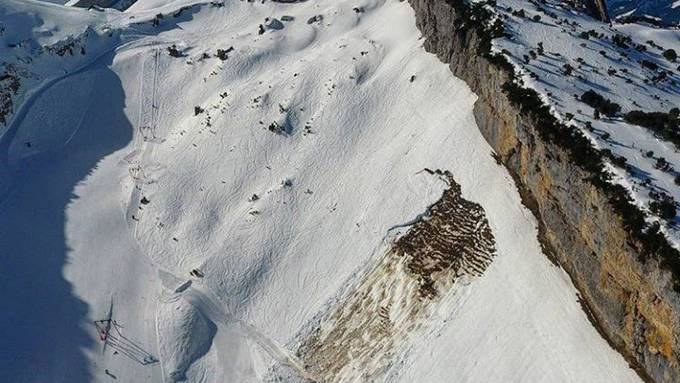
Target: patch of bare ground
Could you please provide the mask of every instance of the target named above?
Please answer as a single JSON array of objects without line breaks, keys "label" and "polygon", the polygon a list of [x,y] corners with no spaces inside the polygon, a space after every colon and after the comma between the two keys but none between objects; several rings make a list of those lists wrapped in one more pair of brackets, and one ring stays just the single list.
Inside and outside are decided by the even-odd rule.
[{"label": "patch of bare ground", "polygon": [[305,362],[305,368],[324,382],[371,381],[385,374],[408,344],[410,336],[424,325],[444,295],[448,293],[463,276],[480,277],[491,262],[496,252],[494,238],[482,206],[462,198],[460,187],[448,171],[433,171],[426,169],[428,173],[443,178],[449,186],[438,201],[430,207],[425,217],[411,226],[390,247],[382,259],[353,286],[321,320],[318,326],[303,340],[296,354]]}]

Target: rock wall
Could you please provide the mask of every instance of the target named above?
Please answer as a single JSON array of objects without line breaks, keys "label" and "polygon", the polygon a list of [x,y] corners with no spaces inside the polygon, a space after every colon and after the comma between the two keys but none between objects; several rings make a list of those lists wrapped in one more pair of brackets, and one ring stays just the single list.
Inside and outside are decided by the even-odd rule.
[{"label": "rock wall", "polygon": [[585,0],[585,6],[589,13],[594,17],[601,21],[606,22],[610,22],[610,19],[607,5],[605,0]]},{"label": "rock wall", "polygon": [[466,82],[478,96],[474,112],[479,129],[515,179],[525,203],[533,212],[539,222],[539,235],[547,254],[567,271],[580,292],[584,308],[605,338],[623,354],[644,380],[656,382],[680,382],[680,295],[672,289],[671,274],[662,269],[658,261],[652,259],[642,262],[639,255],[640,244],[625,230],[620,216],[602,192],[587,180],[591,174],[571,162],[569,153],[552,143],[543,140],[538,133],[535,121],[521,114],[518,108],[512,105],[502,90],[502,85],[511,78],[507,72],[494,65],[477,51],[482,39],[474,29],[461,29],[458,9],[464,3],[454,0],[408,0],[415,11],[417,25],[425,38],[424,47],[450,66],[452,73]]}]

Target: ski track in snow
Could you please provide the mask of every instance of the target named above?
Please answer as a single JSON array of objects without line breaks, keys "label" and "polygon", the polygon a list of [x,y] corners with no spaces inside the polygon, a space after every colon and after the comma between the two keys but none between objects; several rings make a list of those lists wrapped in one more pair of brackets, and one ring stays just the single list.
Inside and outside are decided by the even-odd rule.
[{"label": "ski track in snow", "polygon": [[[265,350],[269,355],[280,363],[290,366],[303,378],[315,381],[314,377],[306,372],[299,361],[283,347],[263,334],[253,326],[233,318],[227,313],[222,310],[219,303],[207,293],[196,287],[196,283],[188,281],[188,289],[181,291],[180,298],[185,300],[212,322],[227,325],[237,325],[243,336],[253,340]],[[141,78],[151,77],[150,89],[145,89],[145,81],[140,82],[140,95],[150,95],[150,102],[141,102],[139,108],[139,115],[137,125],[140,129],[141,147],[136,152],[141,152],[139,164],[143,165],[148,164],[152,156],[154,145],[158,143],[159,138],[155,136],[157,125],[157,115],[161,112],[157,97],[160,53],[159,49],[153,49],[153,59],[145,58],[142,62],[142,68],[141,72],[145,74]],[[134,234],[136,242],[138,236],[134,222],[139,219],[140,200],[143,193],[144,179],[140,182],[135,181],[125,213],[125,217],[131,230]],[[141,127],[149,127],[152,133],[151,139],[144,134]],[[150,77],[145,70],[148,66],[149,61],[153,61]],[[163,371],[161,358],[161,372],[163,376],[163,382],[168,381]],[[157,271],[169,275],[173,275],[165,270]],[[170,301],[179,297],[174,296],[166,299]],[[172,276],[178,280],[182,280],[178,276]],[[136,213],[138,218],[132,218]]]},{"label": "ski track in snow", "polygon": [[180,298],[187,301],[213,322],[225,325],[236,325],[239,331],[245,337],[253,340],[269,354],[274,359],[278,362],[291,367],[302,378],[313,381],[317,380],[315,376],[307,372],[300,361],[280,344],[268,337],[255,327],[244,322],[235,319],[221,308],[221,305],[217,303],[217,299],[210,297],[211,293],[207,293],[196,287],[196,283],[193,283],[188,289],[181,293]]}]

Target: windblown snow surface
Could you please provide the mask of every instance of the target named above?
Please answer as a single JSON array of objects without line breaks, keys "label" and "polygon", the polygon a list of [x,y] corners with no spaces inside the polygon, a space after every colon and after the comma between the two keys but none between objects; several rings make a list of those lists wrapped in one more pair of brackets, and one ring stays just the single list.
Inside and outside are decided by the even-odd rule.
[{"label": "windblown snow surface", "polygon": [[[26,0],[4,0],[0,6],[3,30],[0,57],[19,83],[0,139],[0,289],[3,301],[0,322],[0,382],[252,382],[263,381],[518,382],[636,382],[639,378],[591,325],[566,274],[543,255],[537,239],[536,221],[522,204],[510,175],[496,163],[471,114],[476,96],[439,61],[425,52],[408,3],[393,0],[321,0],[289,4],[238,1],[214,2],[140,0],[125,12],[85,10]],[[44,49],[55,44],[67,52]]]}]

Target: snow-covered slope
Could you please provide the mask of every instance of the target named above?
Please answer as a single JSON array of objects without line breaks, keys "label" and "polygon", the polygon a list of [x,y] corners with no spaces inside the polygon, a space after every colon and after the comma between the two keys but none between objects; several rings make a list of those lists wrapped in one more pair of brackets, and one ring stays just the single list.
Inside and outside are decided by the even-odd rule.
[{"label": "snow-covered slope", "polygon": [[[517,0],[503,0],[498,2],[497,12],[503,19],[507,36],[494,40],[494,50],[503,52],[519,71],[525,84],[539,92],[561,120],[582,130],[598,148],[611,150],[617,181],[629,188],[639,205],[647,210],[654,201],[671,201],[674,207],[680,198],[680,178],[676,169],[680,168],[679,147],[658,132],[630,123],[625,116],[632,111],[672,113],[672,109],[680,107],[680,77],[677,59],[663,55],[668,51],[680,52],[680,30],[658,28],[636,24],[618,24],[608,25],[578,13],[556,1],[547,1],[543,4],[530,4]],[[584,96],[589,90],[618,105],[620,110],[610,116],[596,112]],[[679,241],[678,218],[674,212],[665,221],[665,228],[674,242]],[[653,208],[652,214],[660,215]]]},{"label": "snow-covered slope", "polygon": [[[386,0],[314,1],[290,4],[236,1],[212,2],[140,0],[125,12],[74,9],[35,2],[12,0],[0,4],[0,21],[8,27],[3,38],[27,42],[0,50],[0,59],[23,69],[0,139],[1,178],[0,231],[3,307],[0,317],[0,380],[16,382],[174,382],[236,382],[294,380],[347,381],[383,381],[469,381],[635,382],[640,378],[592,327],[566,274],[547,260],[537,241],[535,220],[523,206],[510,176],[497,164],[471,116],[475,96],[434,57],[424,52],[411,8],[405,2]],[[350,318],[369,321],[379,315],[400,331],[363,342],[370,329],[339,324],[334,313],[348,313]],[[418,250],[430,256],[442,240],[453,263],[424,276],[414,272],[430,266],[405,263]],[[309,364],[320,356],[306,352],[310,343],[341,357],[337,374]],[[70,35],[84,50],[61,56],[39,47],[68,41]],[[315,333],[345,334],[337,345],[315,340]],[[458,254],[477,254],[481,245],[487,250],[483,266]],[[461,214],[433,219],[442,204]],[[405,237],[422,246],[404,247]],[[380,354],[384,341],[393,346]]]}]

